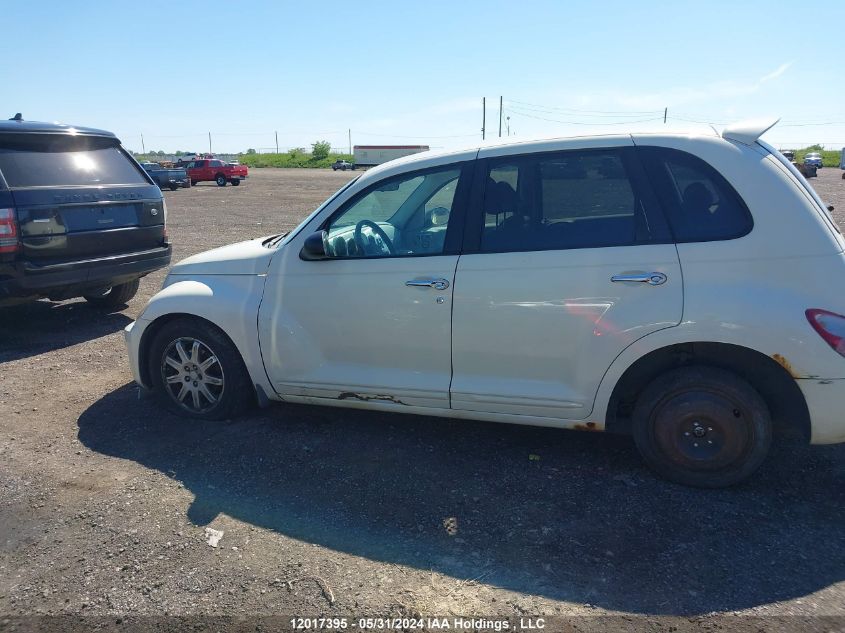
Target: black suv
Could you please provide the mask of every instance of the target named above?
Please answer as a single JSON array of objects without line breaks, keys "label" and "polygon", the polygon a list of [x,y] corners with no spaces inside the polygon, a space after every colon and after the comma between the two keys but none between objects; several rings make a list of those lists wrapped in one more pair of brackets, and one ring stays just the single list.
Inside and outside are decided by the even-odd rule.
[{"label": "black suv", "polygon": [[0,122],[0,307],[44,297],[59,300],[82,296],[93,304],[106,308],[113,308],[124,304],[136,294],[141,277],[169,264],[172,250],[167,238],[165,225],[166,211],[161,191],[134,159],[125,151],[112,133],[100,130],[24,121],[17,115],[15,119]]}]

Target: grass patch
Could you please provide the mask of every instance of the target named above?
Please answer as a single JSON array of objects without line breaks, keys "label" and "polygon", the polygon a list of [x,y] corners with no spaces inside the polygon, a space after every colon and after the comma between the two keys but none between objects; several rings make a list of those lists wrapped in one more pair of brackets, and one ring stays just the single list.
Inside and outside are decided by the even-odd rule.
[{"label": "grass patch", "polygon": [[310,153],[292,151],[284,153],[250,154],[241,155],[239,159],[241,163],[251,168],[273,167],[280,168],[328,168],[338,159],[352,162],[352,156],[347,154],[330,154],[325,158],[317,159]]},{"label": "grass patch", "polygon": [[798,164],[802,163],[806,154],[812,152],[817,152],[821,153],[824,167],[840,167],[841,150],[824,150],[812,147],[795,150],[795,160]]}]

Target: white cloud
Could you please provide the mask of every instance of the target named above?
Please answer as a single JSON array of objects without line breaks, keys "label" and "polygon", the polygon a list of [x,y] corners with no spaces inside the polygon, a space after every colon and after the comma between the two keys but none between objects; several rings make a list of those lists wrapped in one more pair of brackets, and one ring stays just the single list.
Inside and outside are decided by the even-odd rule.
[{"label": "white cloud", "polygon": [[758,82],[758,84],[763,84],[763,83],[779,77],[787,70],[793,65],[794,61],[790,61],[780,65],[776,70],[763,76]]}]

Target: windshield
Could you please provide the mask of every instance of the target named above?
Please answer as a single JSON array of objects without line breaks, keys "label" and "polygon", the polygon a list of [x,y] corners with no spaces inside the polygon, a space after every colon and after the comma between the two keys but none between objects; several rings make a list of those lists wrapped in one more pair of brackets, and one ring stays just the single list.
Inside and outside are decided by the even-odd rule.
[{"label": "windshield", "polygon": [[361,177],[359,176],[351,180],[338,190],[320,205],[304,220],[295,228],[284,236],[284,239],[272,245],[276,246],[280,246],[285,244],[293,238],[319,213],[353,185]]}]

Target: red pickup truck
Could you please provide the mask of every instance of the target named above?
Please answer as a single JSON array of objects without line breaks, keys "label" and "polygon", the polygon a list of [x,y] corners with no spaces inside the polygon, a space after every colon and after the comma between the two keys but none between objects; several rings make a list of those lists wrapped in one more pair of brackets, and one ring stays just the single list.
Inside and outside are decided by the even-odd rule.
[{"label": "red pickup truck", "polygon": [[219,159],[198,159],[188,163],[186,169],[192,186],[203,181],[214,181],[219,186],[223,187],[229,182],[234,186],[239,185],[241,180],[248,177],[248,168],[244,165],[231,165]]}]

